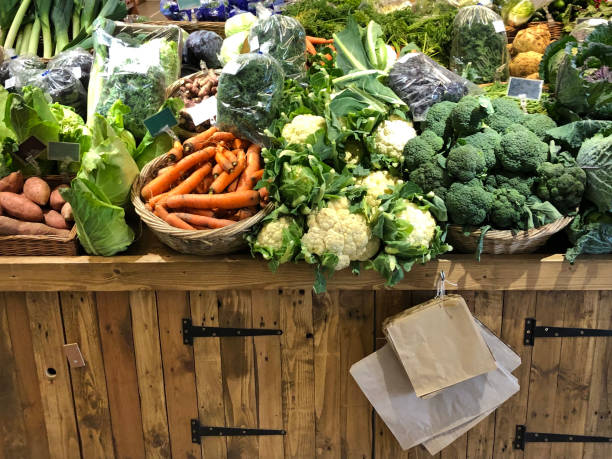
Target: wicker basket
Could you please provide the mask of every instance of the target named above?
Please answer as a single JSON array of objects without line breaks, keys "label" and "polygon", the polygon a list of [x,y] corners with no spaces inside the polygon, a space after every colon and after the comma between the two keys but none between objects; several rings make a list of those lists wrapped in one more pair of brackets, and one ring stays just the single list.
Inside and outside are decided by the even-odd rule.
[{"label": "wicker basket", "polygon": [[148,210],[140,197],[142,187],[157,175],[158,170],[169,165],[171,161],[167,155],[163,155],[146,164],[131,189],[131,199],[137,213],[158,238],[162,242],[175,250],[185,254],[196,255],[215,255],[232,253],[244,249],[247,245],[244,236],[249,229],[260,221],[275,207],[270,204],[253,216],[229,226],[218,229],[193,231],[179,229],[171,226]]},{"label": "wicker basket", "polygon": [[[527,27],[536,27],[542,24],[546,24],[548,26],[551,37],[551,42],[557,40],[561,37],[563,30],[563,25],[561,22],[547,21],[536,21],[528,24]],[[506,26],[506,31],[508,43],[511,44],[519,31],[525,27],[520,27]]]},{"label": "wicker basket", "polygon": [[[545,244],[551,236],[560,231],[570,224],[574,217],[564,217],[549,224],[536,228],[518,232],[514,234],[509,230],[491,230],[485,233],[482,253],[499,255],[502,254],[515,254],[532,253]],[[475,253],[481,234],[480,230],[472,232],[467,235],[464,232],[463,227],[456,225],[450,225],[448,231],[448,240],[455,250],[462,253]]]},{"label": "wicker basket", "polygon": [[[200,76],[206,75],[208,71],[200,71],[195,73],[188,75],[177,80],[169,86],[166,90],[166,98],[176,97],[181,85],[181,81],[187,79]],[[198,134],[197,132],[193,132],[183,128],[179,125],[172,129],[178,136],[184,138],[188,138],[194,136]],[[219,71],[214,71],[220,75],[220,69]]]},{"label": "wicker basket", "polygon": [[200,30],[207,30],[212,31],[218,34],[223,38],[225,38],[225,22],[209,22],[203,21],[199,22],[181,21],[170,21],[166,20],[164,21],[147,21],[143,23],[145,24],[166,26],[171,25],[176,25],[180,27],[189,33]]}]

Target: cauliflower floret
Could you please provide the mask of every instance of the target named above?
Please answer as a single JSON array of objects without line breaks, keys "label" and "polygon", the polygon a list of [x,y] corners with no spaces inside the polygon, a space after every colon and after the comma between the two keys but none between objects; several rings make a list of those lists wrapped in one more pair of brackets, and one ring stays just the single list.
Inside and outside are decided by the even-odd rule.
[{"label": "cauliflower floret", "polygon": [[374,133],[374,140],[377,151],[381,154],[392,159],[396,159],[401,162],[404,147],[409,140],[417,136],[417,134],[411,123],[400,119],[388,120],[381,123],[376,129]]},{"label": "cauliflower floret", "polygon": [[365,187],[367,191],[365,198],[368,205],[375,207],[380,204],[380,199],[378,199],[380,195],[391,193],[394,186],[403,181],[393,176],[387,171],[382,170],[373,172],[368,175],[357,180],[357,185]]},{"label": "cauliflower floret", "polygon": [[283,236],[283,230],[289,228],[291,221],[288,217],[282,217],[277,220],[271,221],[264,225],[258,234],[256,242],[259,246],[266,247],[272,250],[278,250],[282,248]]},{"label": "cauliflower floret", "polygon": [[306,253],[306,259],[309,254],[323,255],[326,251],[336,254],[339,260],[335,270],[347,268],[352,260],[364,261],[375,255],[378,250],[380,243],[378,238],[373,237],[371,230],[364,216],[360,214],[354,214],[349,211],[349,201],[344,197],[328,202],[328,206],[308,216],[308,232],[303,235],[301,240],[303,249]]},{"label": "cauliflower floret", "polygon": [[422,246],[429,247],[435,233],[436,224],[435,220],[429,211],[422,210],[414,203],[410,202],[406,202],[406,208],[401,211],[396,217],[407,222],[414,228],[407,236],[406,239],[412,246]]},{"label": "cauliflower floret", "polygon": [[284,126],[282,130],[282,137],[290,144],[302,145],[306,143],[306,139],[312,134],[321,129],[326,129],[326,122],[324,117],[314,115],[306,114],[304,115],[298,115],[289,123]]}]

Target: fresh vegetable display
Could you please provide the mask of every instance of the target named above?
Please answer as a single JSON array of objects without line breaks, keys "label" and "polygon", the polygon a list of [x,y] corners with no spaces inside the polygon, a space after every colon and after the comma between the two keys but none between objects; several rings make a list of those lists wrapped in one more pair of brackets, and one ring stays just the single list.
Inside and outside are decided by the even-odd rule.
[{"label": "fresh vegetable display", "polygon": [[205,122],[196,126],[192,118],[187,109],[191,108],[216,95],[219,79],[218,75],[215,71],[211,69],[205,75],[199,76],[187,77],[180,80],[180,86],[178,92],[174,95],[183,101],[185,109],[180,111],[179,124],[182,128],[186,129],[191,132],[202,132],[210,126],[210,122]]}]

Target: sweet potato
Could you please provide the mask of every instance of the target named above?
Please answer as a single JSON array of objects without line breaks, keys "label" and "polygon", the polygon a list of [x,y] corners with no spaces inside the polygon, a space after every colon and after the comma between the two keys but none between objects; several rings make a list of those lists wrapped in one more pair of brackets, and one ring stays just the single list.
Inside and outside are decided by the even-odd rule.
[{"label": "sweet potato", "polygon": [[52,235],[66,237],[69,235],[69,231],[60,229],[53,228],[41,223],[24,222],[11,218],[3,216],[0,216],[0,235]]},{"label": "sweet potato", "polygon": [[0,192],[0,205],[5,213],[21,220],[35,222],[39,222],[43,220],[43,213],[40,207],[24,196],[9,192]]},{"label": "sweet potato", "polygon": [[74,220],[73,215],[72,208],[70,203],[66,202],[63,206],[61,210],[61,215],[67,222],[71,222]]},{"label": "sweet potato", "polygon": [[43,180],[37,177],[29,177],[25,182],[23,188],[23,194],[29,199],[33,202],[41,206],[43,206],[48,203],[51,192],[49,185]]},{"label": "sweet potato", "polygon": [[19,193],[22,191],[24,183],[24,178],[20,171],[14,172],[5,177],[0,180],[0,192],[6,191],[8,192]]},{"label": "sweet potato", "polygon": [[69,187],[66,185],[60,185],[53,190],[50,196],[50,207],[59,213],[66,202],[62,197],[59,190],[65,188]]},{"label": "sweet potato", "polygon": [[44,213],[44,218],[45,224],[51,227],[59,229],[68,229],[66,221],[61,214],[54,210],[49,210]]}]

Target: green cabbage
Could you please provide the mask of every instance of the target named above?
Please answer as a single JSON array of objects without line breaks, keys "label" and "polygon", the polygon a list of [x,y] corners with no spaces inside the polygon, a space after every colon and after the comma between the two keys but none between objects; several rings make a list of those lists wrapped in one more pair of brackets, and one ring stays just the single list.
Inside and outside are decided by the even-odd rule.
[{"label": "green cabbage", "polygon": [[531,0],[520,0],[516,1],[509,1],[504,7],[503,16],[507,24],[516,27],[528,22],[535,12],[535,7]]},{"label": "green cabbage", "polygon": [[245,31],[236,33],[226,38],[223,42],[220,52],[220,60],[224,65],[240,54],[246,52],[246,41],[249,35],[249,32]]},{"label": "green cabbage", "polygon": [[225,36],[228,37],[240,32],[248,32],[251,28],[257,21],[257,17],[251,13],[247,12],[247,13],[238,14],[228,19],[225,24]]}]

